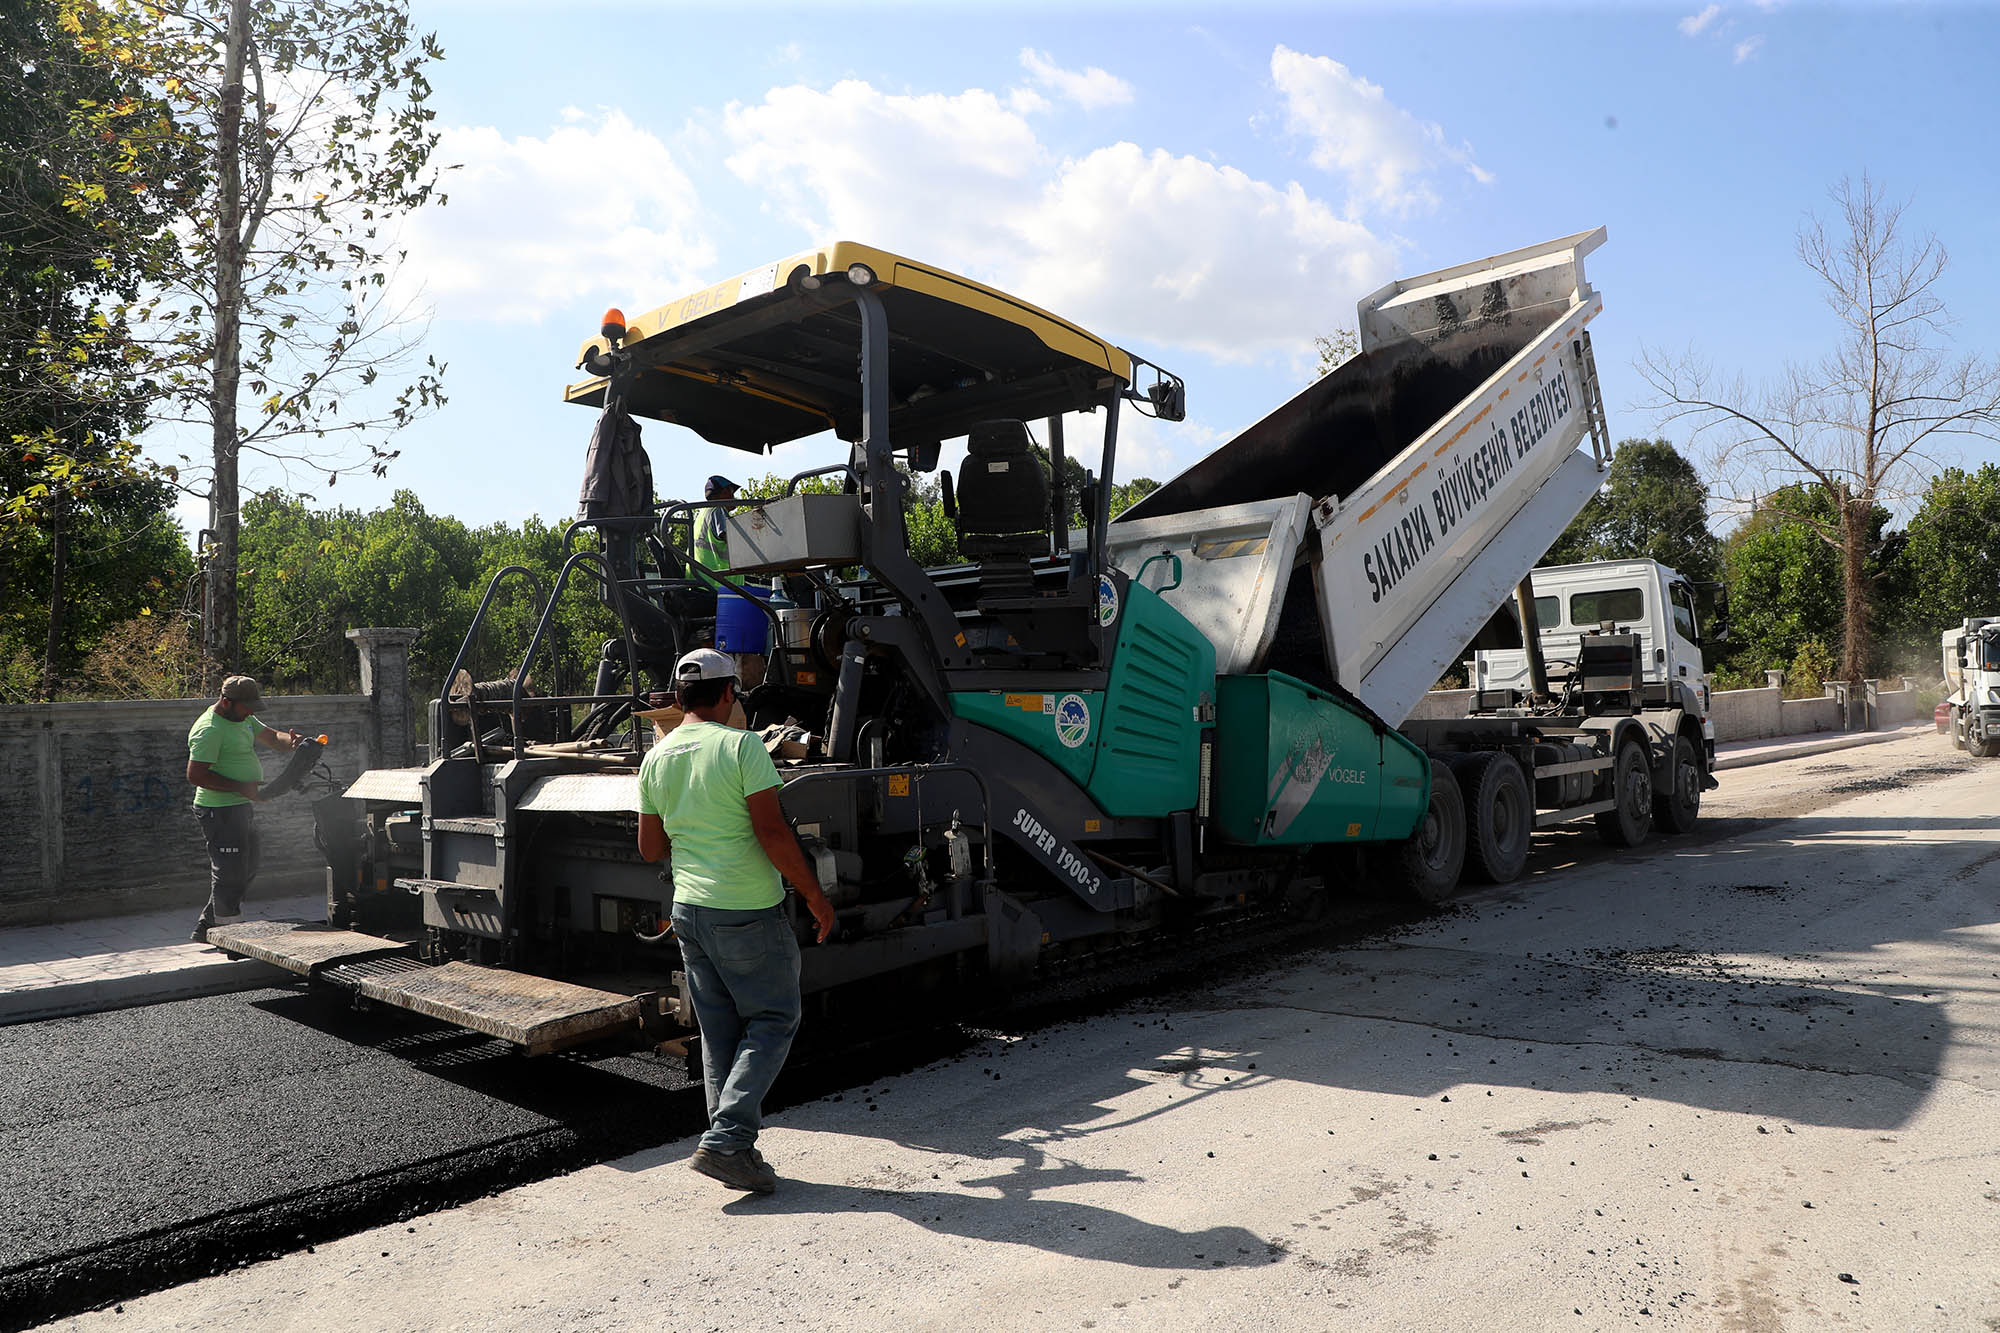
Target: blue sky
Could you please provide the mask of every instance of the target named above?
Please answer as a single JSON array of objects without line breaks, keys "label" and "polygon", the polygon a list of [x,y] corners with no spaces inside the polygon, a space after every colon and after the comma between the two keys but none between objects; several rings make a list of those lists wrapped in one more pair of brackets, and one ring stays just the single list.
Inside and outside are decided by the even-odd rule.
[{"label": "blue sky", "polygon": [[[426,350],[449,363],[447,408],[396,438],[403,453],[386,480],[348,479],[322,499],[375,507],[398,486],[471,523],[571,514],[592,414],[559,402],[578,346],[608,303],[635,312],[825,238],[861,240],[998,283],[1178,372],[1188,381],[1189,422],[1136,437],[1127,467],[1164,478],[1285,399],[1310,376],[1312,335],[1353,324],[1353,302],[1382,281],[1604,224],[1611,239],[1588,263],[1607,308],[1594,336],[1614,436],[1655,433],[1633,362],[1643,347],[1690,349],[1755,382],[1828,348],[1836,328],[1794,252],[1797,229],[1843,175],[1867,171],[1953,252],[1944,288],[1963,351],[2000,351],[2000,256],[1992,243],[2000,213],[2000,10],[1982,7],[1745,3],[1581,6],[823,5],[538,4],[414,0],[416,21],[437,32],[449,57],[433,74],[451,204],[412,223],[406,238],[432,321]],[[691,494],[709,472],[798,471],[845,455],[829,440],[801,443],[761,461],[648,422],[646,439],[662,494]]]}]

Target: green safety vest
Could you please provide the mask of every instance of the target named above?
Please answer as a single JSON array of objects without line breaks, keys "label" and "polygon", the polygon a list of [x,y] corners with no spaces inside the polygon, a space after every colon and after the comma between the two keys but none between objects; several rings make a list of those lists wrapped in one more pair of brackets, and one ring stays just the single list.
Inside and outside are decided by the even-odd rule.
[{"label": "green safety vest", "polygon": [[724,511],[718,508],[704,511],[696,522],[693,545],[693,554],[696,561],[707,569],[718,571],[729,568]]}]

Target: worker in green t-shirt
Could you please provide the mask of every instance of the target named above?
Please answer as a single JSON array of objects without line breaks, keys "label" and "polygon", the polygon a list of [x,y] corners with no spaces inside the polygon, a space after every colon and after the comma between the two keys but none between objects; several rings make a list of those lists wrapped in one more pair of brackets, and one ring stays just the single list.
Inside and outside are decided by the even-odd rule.
[{"label": "worker in green t-shirt", "polygon": [[252,820],[252,804],[258,801],[263,774],[255,743],[279,750],[293,750],[301,739],[296,733],[273,731],[254,716],[261,699],[258,683],[250,676],[232,675],[223,682],[219,699],[196,720],[188,734],[189,756],[185,778],[195,788],[194,810],[203,833],[210,861],[211,893],[190,939],[204,943],[209,926],[241,921],[241,900],[257,870],[258,846]]},{"label": "worker in green t-shirt", "polygon": [[799,946],[783,906],[783,881],[789,881],[812,913],[819,943],[831,936],[836,915],[779,804],[780,778],[758,735],[725,725],[736,699],[736,667],[729,657],[713,649],[696,649],[675,664],[683,721],[648,752],[639,773],[639,851],[648,862],[670,854],[674,898],[671,916],[700,1033],[710,1125],[689,1162],[692,1169],[738,1189],[767,1194],[775,1189],[776,1177],[754,1145],[761,1125],[761,1103],[783,1065],[802,1013]]}]

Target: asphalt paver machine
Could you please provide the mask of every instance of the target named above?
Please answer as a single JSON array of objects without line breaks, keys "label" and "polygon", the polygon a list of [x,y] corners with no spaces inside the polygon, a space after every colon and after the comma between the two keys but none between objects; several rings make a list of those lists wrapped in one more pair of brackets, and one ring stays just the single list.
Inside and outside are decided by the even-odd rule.
[{"label": "asphalt paver machine", "polygon": [[[825,435],[846,455],[793,479],[778,498],[724,508],[731,568],[711,573],[690,557],[689,533],[709,501],[614,500],[575,524],[555,587],[533,590],[540,621],[504,678],[473,687],[475,628],[433,713],[427,765],[366,773],[323,811],[331,921],[325,928],[248,923],[211,939],[384,1004],[414,1009],[542,1051],[609,1039],[658,1041],[688,1026],[667,919],[670,881],[636,856],[636,770],[651,736],[640,716],[728,597],[770,618],[770,665],[744,699],[749,726],[795,720],[824,744],[782,767],[782,804],[840,917],[837,936],[803,956],[808,995],[875,986],[922,1008],[931,989],[1020,984],[1049,967],[1276,911],[1305,911],[1363,879],[1386,879],[1431,899],[1450,892],[1468,855],[1503,878],[1543,806],[1558,815],[1650,811],[1656,779],[1672,784],[1677,718],[1640,696],[1631,640],[1609,631],[1561,691],[1547,684],[1452,727],[1398,729],[1411,704],[1504,602],[1600,481],[1607,455],[1585,323],[1601,308],[1581,269],[1601,230],[1392,285],[1361,303],[1362,355],[1114,521],[1109,508],[1123,414],[1184,418],[1181,379],[1045,310],[937,267],[846,242],[792,256],[626,320],[614,311],[582,349],[568,400],[600,411],[594,451],[629,450],[631,418],[665,422],[747,453]],[[531,690],[564,596],[597,598],[618,620],[587,690]],[[964,459],[940,484],[963,563],[926,569],[909,554],[910,488],[960,440]],[[1078,488],[1067,444],[1087,417],[1102,445]],[[776,580],[799,606],[780,610],[747,581]]]}]

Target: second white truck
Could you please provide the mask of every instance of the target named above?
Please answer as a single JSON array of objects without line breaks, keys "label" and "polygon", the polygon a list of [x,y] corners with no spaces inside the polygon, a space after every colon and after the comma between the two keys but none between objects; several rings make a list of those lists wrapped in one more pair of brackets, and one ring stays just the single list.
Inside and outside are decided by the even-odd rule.
[{"label": "second white truck", "polygon": [[1981,757],[2000,757],[2000,616],[1969,617],[1959,625],[1942,633],[1941,664],[1949,714],[1949,726],[1954,745]]}]

